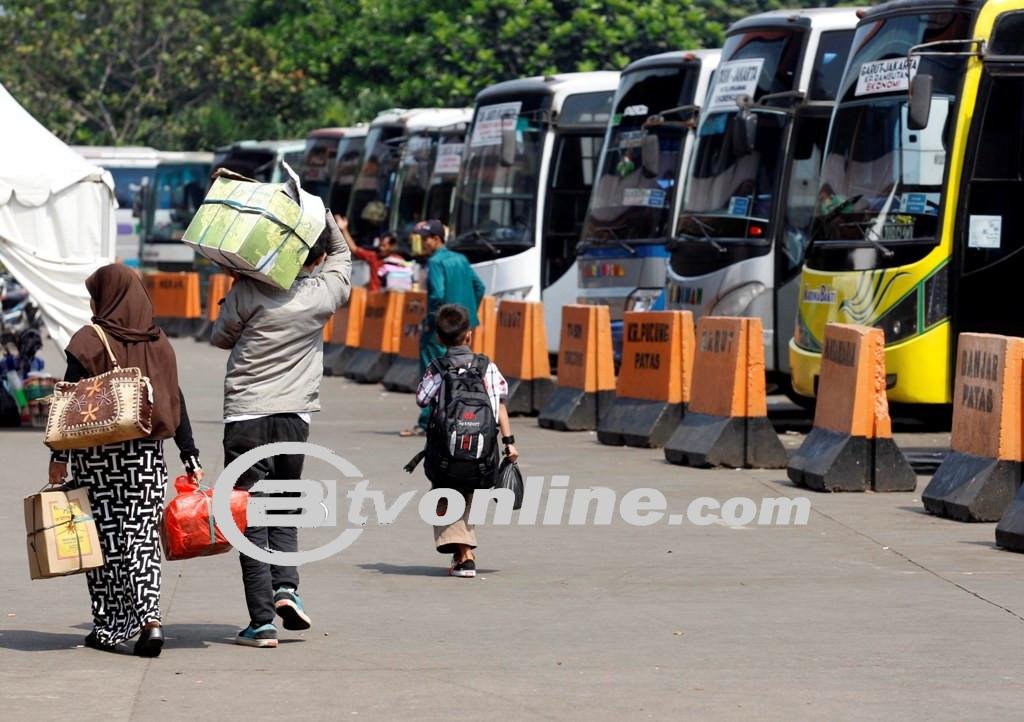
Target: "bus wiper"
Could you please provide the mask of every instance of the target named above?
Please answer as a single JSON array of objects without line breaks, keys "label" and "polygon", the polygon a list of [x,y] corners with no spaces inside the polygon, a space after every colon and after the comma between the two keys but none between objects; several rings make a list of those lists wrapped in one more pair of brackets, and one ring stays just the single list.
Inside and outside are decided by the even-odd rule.
[{"label": "bus wiper", "polygon": [[[702,239],[709,244],[720,253],[727,253],[727,249],[713,238],[710,234],[715,231],[715,227],[695,216],[688,216],[688,220],[693,222],[697,226],[701,232]],[[690,236],[682,234],[690,238],[697,238],[694,236]]]},{"label": "bus wiper", "polygon": [[581,241],[578,247],[577,251],[582,252],[594,246],[598,246],[614,244],[619,246],[625,250],[631,255],[636,255],[637,250],[626,241],[616,237],[608,238],[601,238],[591,237]]},{"label": "bus wiper", "polygon": [[483,246],[496,255],[500,255],[500,251],[495,245],[485,238],[482,232],[478,229],[474,229],[458,236],[454,241],[453,246],[456,247],[473,242],[478,243]]}]

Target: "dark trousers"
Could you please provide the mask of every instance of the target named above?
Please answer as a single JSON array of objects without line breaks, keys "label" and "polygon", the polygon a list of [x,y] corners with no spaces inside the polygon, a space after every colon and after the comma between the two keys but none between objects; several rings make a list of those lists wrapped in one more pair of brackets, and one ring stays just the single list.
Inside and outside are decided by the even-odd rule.
[{"label": "dark trousers", "polygon": [[[276,414],[271,416],[225,424],[224,445],[225,466],[242,454],[262,445],[274,442],[308,441],[309,425],[295,414]],[[271,565],[240,554],[240,558],[245,595],[251,622],[257,626],[273,622],[275,617],[274,590],[281,587],[298,588],[299,578],[297,568]],[[245,472],[236,483],[236,488],[248,489],[261,479],[291,480],[301,478],[304,459],[303,455],[281,455],[264,459]],[[288,526],[250,527],[245,529],[245,536],[258,547],[275,551],[294,552],[298,550],[297,528]]]}]

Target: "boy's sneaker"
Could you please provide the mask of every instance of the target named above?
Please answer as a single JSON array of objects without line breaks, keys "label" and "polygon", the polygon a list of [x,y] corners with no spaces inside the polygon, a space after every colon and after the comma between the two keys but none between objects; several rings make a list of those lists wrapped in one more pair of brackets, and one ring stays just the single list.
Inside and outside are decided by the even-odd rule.
[{"label": "boy's sneaker", "polygon": [[257,627],[250,623],[248,627],[240,632],[236,637],[236,643],[241,645],[255,647],[268,648],[278,647],[277,630],[273,624],[264,624]]},{"label": "boy's sneaker", "polygon": [[467,559],[462,562],[454,565],[449,572],[451,576],[466,578],[470,578],[475,577],[476,573],[475,559]]},{"label": "boy's sneaker", "polygon": [[274,602],[277,614],[282,618],[284,628],[288,630],[305,630],[311,627],[310,617],[305,613],[301,599],[297,592],[290,588],[281,588],[275,591]]}]

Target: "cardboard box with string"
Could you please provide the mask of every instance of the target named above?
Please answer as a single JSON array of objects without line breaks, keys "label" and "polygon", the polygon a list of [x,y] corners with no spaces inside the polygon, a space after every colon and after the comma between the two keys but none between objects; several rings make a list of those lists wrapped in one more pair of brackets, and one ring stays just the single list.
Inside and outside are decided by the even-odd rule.
[{"label": "cardboard box with string", "polygon": [[24,507],[29,565],[31,579],[42,579],[79,573],[103,566],[104,559],[98,536],[96,524],[92,516],[86,488],[69,489],[59,487],[30,495],[24,499]]},{"label": "cardboard box with string", "polygon": [[297,175],[288,165],[282,163],[290,180],[283,183],[261,183],[224,169],[215,172],[213,184],[182,238],[200,254],[224,268],[282,289],[288,289],[299,273],[309,251],[325,227],[325,208],[321,199],[301,189]]}]

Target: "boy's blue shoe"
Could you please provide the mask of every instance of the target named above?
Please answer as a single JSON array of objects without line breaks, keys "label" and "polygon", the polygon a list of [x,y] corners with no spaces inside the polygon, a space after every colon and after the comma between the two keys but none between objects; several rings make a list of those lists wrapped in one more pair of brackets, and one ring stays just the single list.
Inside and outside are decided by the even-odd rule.
[{"label": "boy's blue shoe", "polygon": [[272,624],[264,624],[257,627],[250,623],[247,628],[239,632],[236,638],[236,643],[241,645],[254,647],[271,648],[278,646],[277,632],[276,627]]},{"label": "boy's blue shoe", "polygon": [[284,587],[275,591],[274,602],[277,614],[282,618],[284,628],[288,630],[305,630],[311,628],[311,620],[304,610],[301,599],[295,589]]}]

